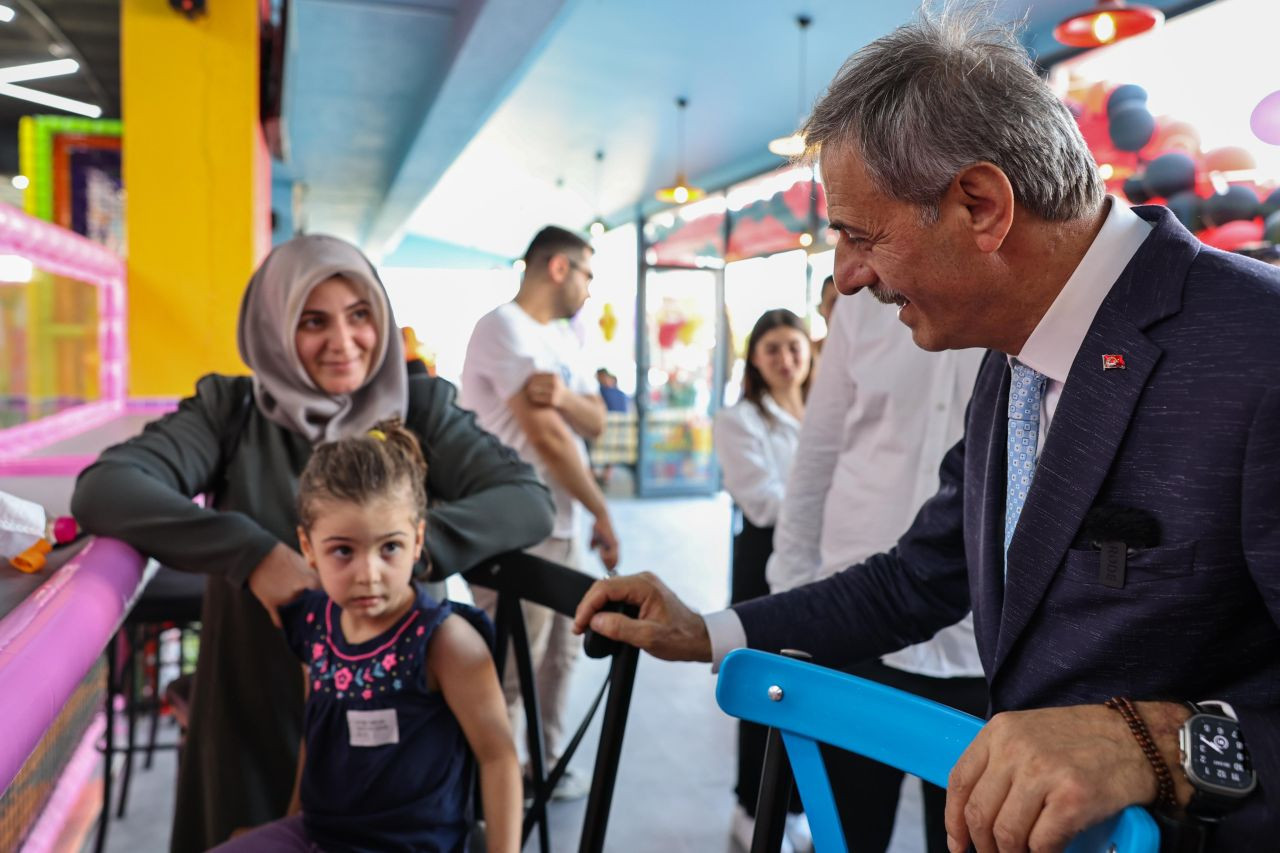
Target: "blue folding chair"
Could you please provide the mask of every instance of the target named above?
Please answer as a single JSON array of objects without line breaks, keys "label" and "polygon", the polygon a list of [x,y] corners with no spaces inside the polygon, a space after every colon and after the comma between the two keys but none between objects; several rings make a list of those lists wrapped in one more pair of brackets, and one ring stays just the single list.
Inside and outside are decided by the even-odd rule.
[{"label": "blue folding chair", "polygon": [[[817,853],[847,853],[845,838],[819,747],[819,741],[865,756],[945,788],[951,768],[984,724],[980,719],[902,691],[792,658],[746,649],[731,652],[722,662],[717,687],[717,701],[726,714],[770,727],[781,735],[811,827]],[[1087,831],[1074,840],[1067,853],[1157,853],[1160,833],[1151,815],[1135,805]],[[755,850],[777,850],[781,829],[758,809]],[[760,802],[766,805],[774,794],[768,777],[772,771],[767,758]]]}]

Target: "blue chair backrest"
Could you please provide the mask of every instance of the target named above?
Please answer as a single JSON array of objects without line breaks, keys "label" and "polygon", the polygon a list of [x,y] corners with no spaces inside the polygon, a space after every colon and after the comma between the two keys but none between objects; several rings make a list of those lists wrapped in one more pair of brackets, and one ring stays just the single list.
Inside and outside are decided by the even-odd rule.
[{"label": "blue chair backrest", "polygon": [[[814,838],[816,853],[841,853],[848,850],[818,743],[827,743],[905,771],[944,788],[952,767],[983,725],[982,720],[931,701],[851,675],[782,656],[744,649],[731,652],[722,663],[717,686],[717,701],[724,712],[736,717],[780,730]],[[1159,847],[1159,830],[1150,815],[1140,807],[1131,807],[1075,838],[1067,853],[1156,853]]]}]

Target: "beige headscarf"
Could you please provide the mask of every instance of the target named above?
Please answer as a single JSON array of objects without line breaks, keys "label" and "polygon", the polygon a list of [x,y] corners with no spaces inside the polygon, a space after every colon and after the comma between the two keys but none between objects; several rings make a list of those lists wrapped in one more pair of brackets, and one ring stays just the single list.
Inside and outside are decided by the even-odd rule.
[{"label": "beige headscarf", "polygon": [[[242,301],[237,335],[240,355],[253,371],[255,396],[258,407],[269,419],[317,443],[361,433],[383,418],[406,415],[408,387],[401,340],[387,295],[373,267],[357,247],[337,238],[323,235],[300,236],[280,245],[269,254],[250,281]],[[310,379],[296,352],[295,334],[304,303],[313,288],[333,276],[342,276],[370,300],[378,333],[378,342],[365,383],[352,394],[328,395]]]}]

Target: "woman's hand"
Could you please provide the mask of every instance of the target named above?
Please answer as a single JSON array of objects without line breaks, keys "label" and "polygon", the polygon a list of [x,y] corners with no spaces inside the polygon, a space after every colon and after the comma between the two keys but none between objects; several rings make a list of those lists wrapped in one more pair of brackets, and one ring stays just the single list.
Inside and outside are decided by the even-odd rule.
[{"label": "woman's hand", "polygon": [[293,601],[306,590],[318,587],[318,577],[300,554],[282,543],[278,543],[250,574],[248,584],[250,590],[265,608],[272,621],[278,627],[282,626],[277,608]]}]

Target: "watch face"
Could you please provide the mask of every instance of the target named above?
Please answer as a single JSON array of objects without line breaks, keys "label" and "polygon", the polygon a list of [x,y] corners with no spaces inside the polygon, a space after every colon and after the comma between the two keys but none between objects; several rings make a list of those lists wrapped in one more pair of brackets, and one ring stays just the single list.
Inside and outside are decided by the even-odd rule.
[{"label": "watch face", "polygon": [[1204,715],[1197,715],[1190,723],[1189,730],[1188,759],[1189,769],[1202,783],[1228,791],[1248,792],[1254,784],[1253,773],[1249,758],[1236,723],[1228,718]]}]

